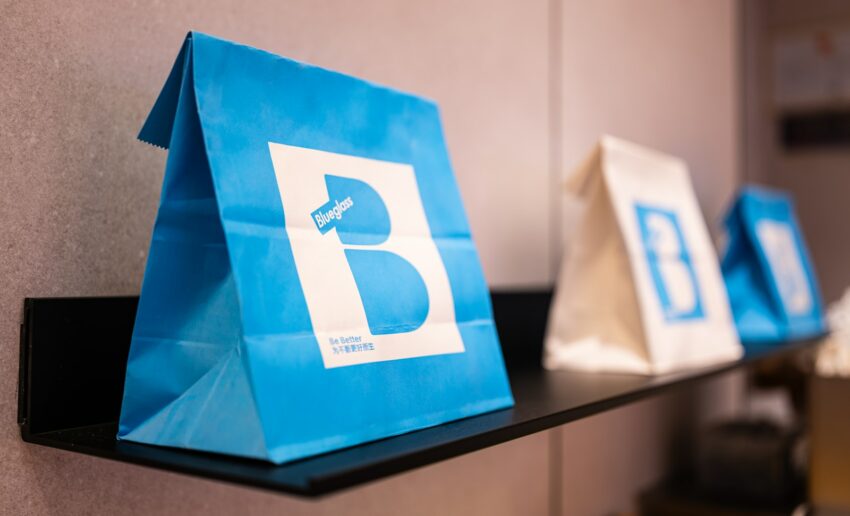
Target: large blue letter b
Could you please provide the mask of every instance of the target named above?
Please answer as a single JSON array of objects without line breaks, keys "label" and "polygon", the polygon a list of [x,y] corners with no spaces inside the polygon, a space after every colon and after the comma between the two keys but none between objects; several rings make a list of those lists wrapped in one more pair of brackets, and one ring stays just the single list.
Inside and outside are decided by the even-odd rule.
[{"label": "large blue letter b", "polygon": [[386,206],[377,191],[363,181],[338,176],[326,175],[325,180],[330,200],[325,206],[349,205],[333,222],[339,241],[346,246],[345,254],[359,292],[371,333],[377,335],[411,332],[423,324],[429,312],[429,298],[426,285],[421,275],[409,261],[390,251],[359,247],[378,245],[386,241],[391,233],[391,219]]}]

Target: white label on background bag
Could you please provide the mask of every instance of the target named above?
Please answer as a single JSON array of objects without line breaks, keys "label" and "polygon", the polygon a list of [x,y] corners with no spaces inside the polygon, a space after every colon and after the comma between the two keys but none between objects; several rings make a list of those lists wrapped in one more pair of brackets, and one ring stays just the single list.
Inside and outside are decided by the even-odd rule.
[{"label": "white label on background bag", "polygon": [[796,241],[793,230],[787,223],[773,220],[763,219],[756,222],[755,229],[757,236],[767,258],[772,275],[775,280],[782,301],[788,313],[797,315],[810,313],[813,301],[808,279]]},{"label": "white label on background bag", "polygon": [[327,368],[431,355],[464,352],[464,347],[454,314],[454,302],[448,276],[428,225],[413,169],[410,165],[363,158],[269,142],[269,146],[285,217],[287,232],[315,334]]}]

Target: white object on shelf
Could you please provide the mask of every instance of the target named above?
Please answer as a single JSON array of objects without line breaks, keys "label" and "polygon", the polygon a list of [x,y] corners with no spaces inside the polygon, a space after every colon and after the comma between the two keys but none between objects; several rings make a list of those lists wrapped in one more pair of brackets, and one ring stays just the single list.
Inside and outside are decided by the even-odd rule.
[{"label": "white object on shelf", "polygon": [[742,355],[715,252],[692,187],[686,164],[674,157],[606,135],[570,179],[567,190],[583,202],[583,212],[564,259],[551,309],[544,353],[544,366],[548,369],[574,369],[597,372],[657,374],[733,360]]},{"label": "white object on shelf", "polygon": [[827,317],[831,331],[830,335],[819,349],[816,360],[815,367],[816,372],[819,376],[834,377],[850,377],[850,289],[847,289],[841,299],[830,306]]}]

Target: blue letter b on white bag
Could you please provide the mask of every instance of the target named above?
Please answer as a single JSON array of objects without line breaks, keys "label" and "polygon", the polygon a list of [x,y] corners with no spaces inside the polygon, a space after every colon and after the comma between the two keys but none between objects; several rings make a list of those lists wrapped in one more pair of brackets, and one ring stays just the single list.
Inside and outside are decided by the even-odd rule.
[{"label": "blue letter b on white bag", "polygon": [[635,207],[641,238],[652,280],[665,320],[671,322],[700,319],[705,317],[701,295],[692,257],[685,240],[676,212],[638,203]]}]

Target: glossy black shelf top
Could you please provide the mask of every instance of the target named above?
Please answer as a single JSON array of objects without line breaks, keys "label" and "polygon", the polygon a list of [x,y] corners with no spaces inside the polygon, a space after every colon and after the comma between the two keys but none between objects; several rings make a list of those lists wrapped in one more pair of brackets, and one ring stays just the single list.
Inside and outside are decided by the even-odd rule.
[{"label": "glossy black shelf top", "polygon": [[550,293],[534,292],[493,294],[493,305],[516,403],[514,408],[490,413],[279,466],[253,460],[132,443],[115,439],[124,375],[137,298],[61,298],[27,299],[21,334],[21,365],[19,387],[19,422],[24,441],[111,459],[304,496],[319,496],[491,446],[606,411],[669,388],[715,375],[764,359],[789,353],[815,345],[813,340],[750,349],[744,359],[725,364],[657,377],[543,371],[538,364]]}]

